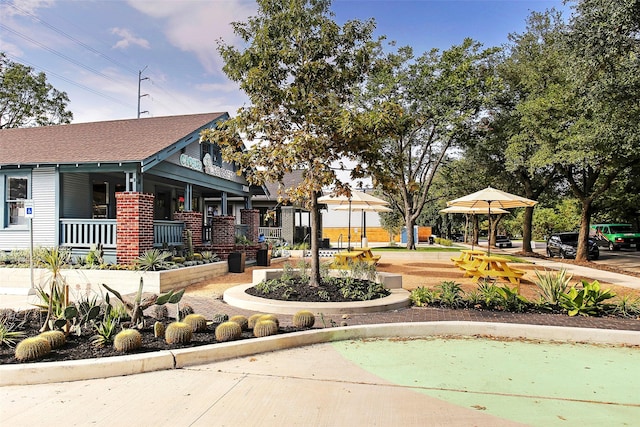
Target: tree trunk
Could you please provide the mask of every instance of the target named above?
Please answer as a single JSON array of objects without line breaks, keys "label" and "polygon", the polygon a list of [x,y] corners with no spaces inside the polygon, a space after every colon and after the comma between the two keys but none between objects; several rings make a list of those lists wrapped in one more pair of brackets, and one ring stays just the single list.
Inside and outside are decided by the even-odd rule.
[{"label": "tree trunk", "polygon": [[412,217],[412,215],[408,214],[405,216],[406,230],[407,244],[406,249],[411,250],[415,250],[416,246],[414,240],[414,221]]},{"label": "tree trunk", "polygon": [[533,207],[526,207],[524,212],[523,223],[523,235],[522,246],[523,244],[522,251],[525,252],[533,252],[531,247],[532,233]]},{"label": "tree trunk", "polygon": [[319,241],[318,236],[320,228],[320,216],[318,204],[318,193],[314,192],[312,197],[310,215],[310,220],[311,234],[310,238],[311,254],[311,259],[310,278],[309,285],[312,287],[317,287],[321,284],[319,249]]},{"label": "tree trunk", "polygon": [[588,242],[591,213],[592,199],[590,198],[584,198],[582,201],[580,228],[579,234],[578,245],[576,253],[576,261],[584,261],[588,260]]}]

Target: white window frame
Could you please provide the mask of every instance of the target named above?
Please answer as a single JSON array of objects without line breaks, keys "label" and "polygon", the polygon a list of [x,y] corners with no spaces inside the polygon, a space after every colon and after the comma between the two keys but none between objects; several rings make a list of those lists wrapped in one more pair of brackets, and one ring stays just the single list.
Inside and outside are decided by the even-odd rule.
[{"label": "white window frame", "polygon": [[[4,175],[4,189],[3,193],[5,218],[4,219],[3,224],[5,228],[28,228],[28,221],[25,215],[24,201],[30,199],[31,187],[31,176],[27,173],[8,173]],[[10,189],[10,181],[13,179],[26,180],[26,197],[11,198]],[[15,210],[17,211],[17,215],[12,216],[12,206],[15,205]],[[12,218],[17,218],[18,222],[12,223]]]}]

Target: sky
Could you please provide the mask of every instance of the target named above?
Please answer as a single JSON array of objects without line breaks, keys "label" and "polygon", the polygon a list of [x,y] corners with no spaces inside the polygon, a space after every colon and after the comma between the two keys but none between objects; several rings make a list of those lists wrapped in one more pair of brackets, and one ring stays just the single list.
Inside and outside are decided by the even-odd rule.
[{"label": "sky", "polygon": [[[229,23],[243,21],[256,13],[255,1],[234,0],[0,0],[0,49],[12,61],[21,63],[47,75],[47,79],[56,89],[66,92],[70,100],[68,107],[74,115],[73,123],[136,118],[140,110],[140,117],[153,117],[227,111],[232,117],[248,101],[236,83],[229,80],[222,71],[223,63],[217,51],[217,40],[240,47]],[[435,48],[444,50],[470,37],[487,47],[500,46],[508,42],[508,33],[523,33],[529,13],[554,7],[568,14],[570,9],[559,0],[334,0],[331,8],[338,24],[353,19],[375,19],[376,25],[375,36],[383,36],[400,46],[411,45],[417,55]]]}]

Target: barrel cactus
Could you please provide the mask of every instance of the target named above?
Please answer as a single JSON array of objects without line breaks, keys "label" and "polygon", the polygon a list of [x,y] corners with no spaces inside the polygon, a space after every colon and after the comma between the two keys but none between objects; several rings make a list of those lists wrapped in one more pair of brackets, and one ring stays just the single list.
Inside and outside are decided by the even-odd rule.
[{"label": "barrel cactus", "polygon": [[302,310],[295,313],[292,320],[293,325],[298,328],[310,328],[314,325],[315,321],[315,317],[313,313],[307,310]]},{"label": "barrel cactus", "polygon": [[192,329],[191,325],[183,322],[173,322],[166,327],[165,336],[165,341],[169,344],[179,344],[190,343],[192,336]]},{"label": "barrel cactus", "polygon": [[51,347],[47,339],[39,336],[23,339],[16,347],[15,352],[15,356],[18,361],[27,361],[39,359],[47,355],[51,352]]},{"label": "barrel cactus", "polygon": [[117,334],[114,339],[114,350],[121,352],[130,352],[138,349],[142,347],[142,335],[138,330],[134,329],[124,329]]},{"label": "barrel cactus", "polygon": [[192,326],[192,332],[199,332],[207,330],[207,322],[204,316],[200,314],[188,314],[182,321]]},{"label": "barrel cactus", "polygon": [[258,313],[251,315],[248,319],[248,327],[249,329],[253,329],[260,317],[264,315],[263,313]]},{"label": "barrel cactus", "polygon": [[223,313],[217,313],[213,315],[212,319],[213,323],[217,323],[217,324],[225,322],[229,320],[229,316],[227,314]]},{"label": "barrel cactus", "polygon": [[62,331],[58,330],[49,330],[38,335],[45,339],[49,342],[51,349],[55,349],[60,347],[64,345],[66,341],[66,336]]},{"label": "barrel cactus", "polygon": [[181,305],[179,310],[180,316],[181,319],[185,318],[187,315],[192,314],[194,313],[194,309],[188,304],[186,303]]},{"label": "barrel cactus", "polygon": [[279,328],[279,321],[277,317],[273,314],[265,314],[260,317],[259,320],[269,320],[273,321]]},{"label": "barrel cactus", "polygon": [[242,332],[242,328],[237,322],[233,321],[228,321],[222,323],[216,327],[215,332],[215,337],[217,341],[222,342],[234,340],[240,338]]},{"label": "barrel cactus", "polygon": [[263,337],[277,334],[278,330],[278,325],[272,320],[265,320],[261,319],[254,325],[253,332],[255,337]]},{"label": "barrel cactus", "polygon": [[166,305],[154,305],[152,312],[152,317],[156,320],[158,321],[163,320],[169,317],[168,309]]},{"label": "barrel cactus", "polygon": [[154,337],[157,338],[164,337],[165,331],[165,326],[162,322],[158,321],[157,320],[154,324]]},{"label": "barrel cactus", "polygon": [[243,331],[248,329],[248,320],[246,316],[242,315],[233,315],[229,320],[229,321],[237,323],[241,328]]}]

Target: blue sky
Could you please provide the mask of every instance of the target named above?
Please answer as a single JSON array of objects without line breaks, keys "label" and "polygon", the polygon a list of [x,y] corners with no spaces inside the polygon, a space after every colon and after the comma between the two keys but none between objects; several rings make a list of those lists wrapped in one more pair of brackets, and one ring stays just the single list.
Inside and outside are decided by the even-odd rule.
[{"label": "blue sky", "polygon": [[[0,4],[0,51],[7,53],[10,59],[46,73],[50,83],[59,90],[67,92],[75,123],[117,119],[136,118],[138,109],[138,73],[144,69],[140,102],[141,117],[189,114],[206,112],[225,111],[233,115],[247,101],[236,85],[228,80],[222,71],[222,63],[216,49],[216,40],[221,38],[227,43],[237,43],[229,22],[243,21],[257,10],[255,2],[242,0],[3,0]],[[417,54],[436,48],[446,49],[470,36],[487,47],[506,44],[508,34],[522,32],[530,11],[541,11],[553,7],[568,12],[561,0],[334,0],[332,7],[336,21],[373,18],[376,22],[376,36],[383,35],[401,45],[411,45]]]}]

